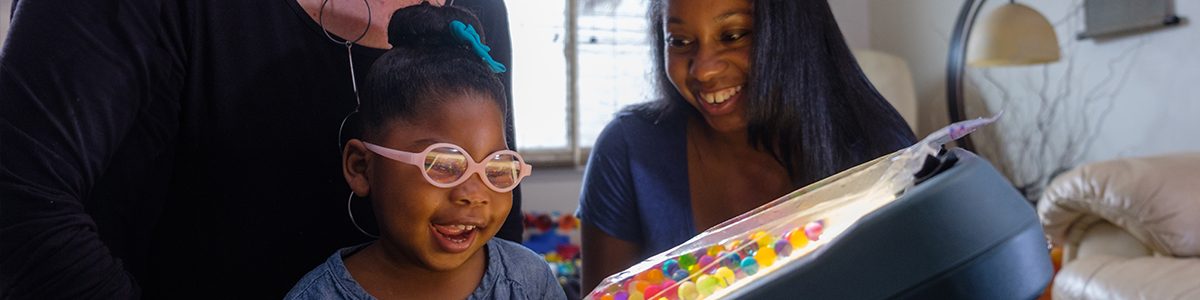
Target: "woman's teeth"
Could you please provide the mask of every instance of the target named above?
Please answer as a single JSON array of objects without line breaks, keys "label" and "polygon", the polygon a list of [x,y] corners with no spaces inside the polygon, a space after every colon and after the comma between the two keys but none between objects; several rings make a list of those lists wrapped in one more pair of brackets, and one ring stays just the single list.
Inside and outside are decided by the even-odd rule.
[{"label": "woman's teeth", "polygon": [[704,101],[710,104],[718,104],[722,103],[731,97],[737,94],[742,88],[742,86],[738,86],[729,88],[718,91],[711,93],[701,93],[701,97],[705,100]]}]

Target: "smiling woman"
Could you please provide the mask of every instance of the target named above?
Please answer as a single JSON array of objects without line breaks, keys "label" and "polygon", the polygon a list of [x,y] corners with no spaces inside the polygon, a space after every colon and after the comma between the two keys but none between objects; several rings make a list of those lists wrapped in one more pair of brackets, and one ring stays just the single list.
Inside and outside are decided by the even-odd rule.
[{"label": "smiling woman", "polygon": [[913,143],[915,138],[906,123],[869,82],[856,63],[825,1],[761,0],[652,0],[649,9],[659,97],[655,102],[629,107],[610,123],[598,139],[587,165],[578,213],[583,223],[583,290],[589,290],[605,276],[629,266],[639,260],[687,240],[700,231],[824,177]]}]

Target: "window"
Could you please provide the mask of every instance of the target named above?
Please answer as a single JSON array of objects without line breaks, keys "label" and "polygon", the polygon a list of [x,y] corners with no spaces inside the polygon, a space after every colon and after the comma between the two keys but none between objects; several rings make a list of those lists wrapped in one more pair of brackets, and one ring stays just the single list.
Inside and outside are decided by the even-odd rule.
[{"label": "window", "polygon": [[650,47],[647,28],[648,22],[644,0],[575,0],[555,1],[533,0],[507,0],[513,51],[513,71],[514,123],[518,147],[529,160],[545,164],[581,164],[596,138],[615,113],[625,106],[650,100],[652,95]]}]

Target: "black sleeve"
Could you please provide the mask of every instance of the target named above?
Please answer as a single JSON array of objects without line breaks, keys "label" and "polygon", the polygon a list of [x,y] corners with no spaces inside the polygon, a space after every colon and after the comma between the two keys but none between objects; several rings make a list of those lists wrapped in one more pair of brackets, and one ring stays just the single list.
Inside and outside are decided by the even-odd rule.
[{"label": "black sleeve", "polygon": [[[178,43],[164,37],[166,8],[158,1],[48,0],[27,0],[15,3],[10,31],[0,59],[0,238],[0,298],[36,299],[85,298],[136,298],[140,296],[136,281],[100,237],[95,221],[88,213],[88,195],[109,166],[109,160],[130,135],[131,129],[149,106],[156,101],[176,101],[177,93],[173,93],[180,80],[181,59],[165,49]],[[155,118],[159,140],[165,142],[171,139],[172,117]]]},{"label": "black sleeve", "polygon": [[[507,71],[499,75],[505,87],[507,99],[506,104],[507,115],[506,120],[506,141],[510,149],[516,149],[514,123],[512,91],[512,73],[514,69],[512,62],[512,52],[510,31],[506,6],[502,0],[483,0],[479,1],[459,1],[454,4],[465,7],[477,15],[483,26],[485,43],[491,48],[490,54],[493,58],[507,67]],[[513,203],[510,213],[501,229],[497,234],[498,237],[518,243],[522,243],[523,235],[523,215],[521,207],[521,189],[519,185],[513,192]]]}]

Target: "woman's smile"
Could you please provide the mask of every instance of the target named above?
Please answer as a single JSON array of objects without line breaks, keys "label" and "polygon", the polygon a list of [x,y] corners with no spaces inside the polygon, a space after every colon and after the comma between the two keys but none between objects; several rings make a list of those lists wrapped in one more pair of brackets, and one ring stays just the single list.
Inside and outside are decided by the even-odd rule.
[{"label": "woman's smile", "polygon": [[743,86],[738,85],[732,87],[724,88],[708,92],[694,92],[693,95],[698,95],[698,107],[704,115],[711,117],[715,117],[727,115],[738,111],[736,108],[740,103],[743,98],[741,91]]}]

